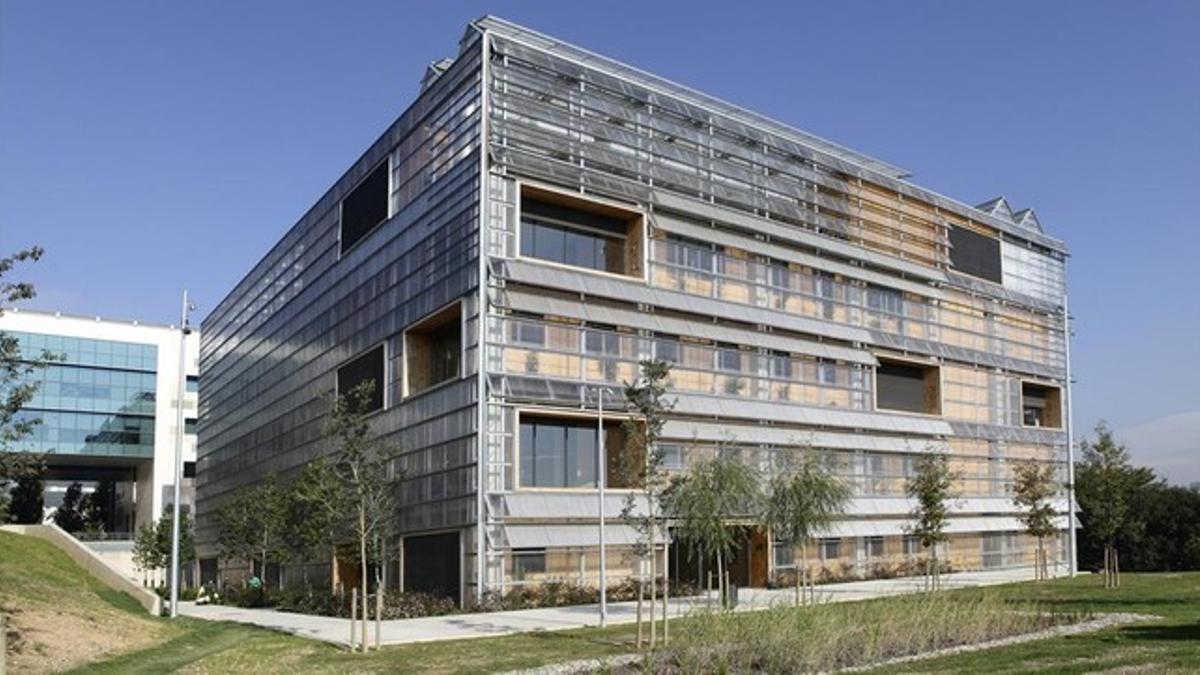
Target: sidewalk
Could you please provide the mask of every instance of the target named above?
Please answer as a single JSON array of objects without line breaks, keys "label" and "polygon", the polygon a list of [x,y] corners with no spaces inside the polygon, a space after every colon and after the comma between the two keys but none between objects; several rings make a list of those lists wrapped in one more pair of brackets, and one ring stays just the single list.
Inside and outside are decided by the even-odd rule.
[{"label": "sidewalk", "polygon": [[[382,638],[385,645],[506,635],[531,631],[572,629],[598,626],[598,605],[579,606],[454,615],[382,621]],[[255,625],[341,645],[349,644],[350,624],[348,619],[278,612],[271,609],[247,609],[217,605],[199,606],[192,602],[180,602],[180,613],[186,616],[209,620],[231,621]],[[819,602],[843,602],[912,593],[921,590],[922,581],[918,576],[827,584],[817,587]],[[1023,567],[1003,570],[953,573],[942,576],[943,588],[973,587],[1032,580],[1032,569]],[[794,597],[793,589],[742,589],[739,598],[739,610],[763,609],[776,605],[791,605]],[[608,619],[610,625],[636,622],[636,602],[620,602],[608,604]],[[706,606],[705,597],[670,599],[669,616],[685,616],[693,608]],[[374,641],[375,629],[373,621],[370,627],[370,638]]]}]

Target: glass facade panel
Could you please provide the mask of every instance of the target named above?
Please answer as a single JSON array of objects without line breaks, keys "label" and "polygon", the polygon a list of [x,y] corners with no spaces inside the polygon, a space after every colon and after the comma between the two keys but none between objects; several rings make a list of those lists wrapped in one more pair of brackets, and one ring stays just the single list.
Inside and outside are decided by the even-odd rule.
[{"label": "glass facade panel", "polygon": [[26,420],[41,420],[31,434],[17,445],[19,450],[60,454],[145,457],[153,456],[155,423],[157,347],[153,345],[9,331],[5,334],[17,339],[21,353],[27,356],[47,354],[53,359],[51,364],[25,375],[25,381],[39,384],[35,395],[16,417]]}]

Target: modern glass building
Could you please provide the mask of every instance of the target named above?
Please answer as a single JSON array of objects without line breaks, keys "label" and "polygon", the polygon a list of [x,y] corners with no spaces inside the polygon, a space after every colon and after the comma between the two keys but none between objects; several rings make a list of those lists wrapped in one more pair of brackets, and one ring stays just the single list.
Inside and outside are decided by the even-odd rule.
[{"label": "modern glass building", "polygon": [[[131,535],[139,525],[151,522],[172,497],[177,400],[179,331],[170,327],[106,321],[19,310],[7,310],[0,318],[0,331],[18,341],[21,355],[29,360],[49,356],[49,364],[30,372],[26,379],[39,384],[34,398],[16,415],[20,419],[38,419],[30,435],[20,440],[16,450],[46,454],[48,468],[45,498],[48,513],[58,506],[68,485],[78,481],[87,493],[97,491],[110,501],[105,531],[110,538]],[[186,417],[195,422],[196,359],[193,353],[188,381],[192,394],[185,397]],[[194,473],[195,429],[185,437],[185,455],[190,473]],[[186,501],[192,501],[190,489]]]},{"label": "modern glass building", "polygon": [[[215,511],[236,489],[274,473],[286,478],[331,448],[320,435],[334,395],[368,379],[382,384],[371,406],[373,430],[403,447],[402,525],[389,573],[406,589],[439,590],[460,598],[552,579],[596,583],[600,477],[612,488],[604,507],[612,581],[635,572],[626,553],[635,536],[619,519],[624,489],[610,465],[623,452],[621,383],[636,378],[639,359],[670,361],[674,408],[662,448],[676,471],[722,447],[767,473],[796,451],[818,452],[856,491],[852,507],[808,551],[824,575],[860,577],[889,572],[920,553],[909,536],[905,483],[919,454],[937,449],[951,455],[958,495],[943,556],[956,570],[1030,565],[1033,545],[1020,531],[1008,489],[1015,461],[1050,463],[1066,486],[1071,472],[1065,244],[1046,234],[1032,210],[1013,211],[1003,198],[972,206],[922,188],[902,169],[693,90],[500,19],[487,17],[468,25],[455,58],[428,66],[418,98],[204,320],[197,497],[200,554],[215,556]],[[791,546],[750,527],[732,572],[740,585],[760,585],[790,571]],[[700,573],[671,542],[669,569],[681,579]],[[1066,488],[1060,498],[1063,570],[1071,564]],[[608,416],[598,431],[601,396]],[[596,460],[601,441],[611,462]]]}]

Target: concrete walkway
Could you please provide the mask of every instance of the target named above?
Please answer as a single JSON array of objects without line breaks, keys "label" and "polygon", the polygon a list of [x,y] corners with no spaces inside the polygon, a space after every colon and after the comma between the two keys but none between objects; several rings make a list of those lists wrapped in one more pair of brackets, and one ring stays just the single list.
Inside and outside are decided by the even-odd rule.
[{"label": "concrete walkway", "polygon": [[[575,606],[392,620],[382,622],[382,638],[385,645],[496,636],[532,631],[573,629],[598,626],[598,605]],[[190,617],[246,623],[345,646],[350,640],[350,623],[348,619],[279,612],[269,609],[247,609],[217,605],[197,605],[192,602],[180,602],[180,613]],[[922,582],[920,578],[909,577],[826,584],[817,587],[819,602],[842,602],[919,592]],[[943,575],[943,588],[973,587],[1032,580],[1031,567],[978,572],[964,572]],[[738,608],[746,611],[793,603],[793,589],[741,589]],[[608,604],[609,625],[636,622],[636,601]],[[683,616],[693,609],[706,606],[705,597],[671,598],[669,612],[670,617]],[[372,643],[376,635],[373,621],[369,630]]]}]

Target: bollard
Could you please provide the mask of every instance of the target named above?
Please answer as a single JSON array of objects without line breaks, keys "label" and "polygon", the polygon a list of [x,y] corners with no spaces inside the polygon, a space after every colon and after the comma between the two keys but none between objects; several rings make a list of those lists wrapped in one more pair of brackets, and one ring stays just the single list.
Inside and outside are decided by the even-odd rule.
[{"label": "bollard", "polygon": [[357,608],[357,593],[358,589],[354,588],[352,591],[352,597],[350,617],[350,651],[353,652],[356,650],[356,630]]}]

